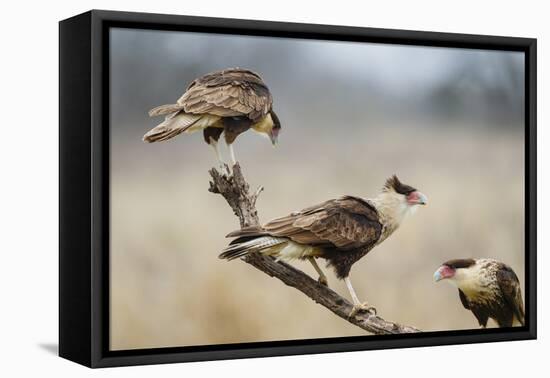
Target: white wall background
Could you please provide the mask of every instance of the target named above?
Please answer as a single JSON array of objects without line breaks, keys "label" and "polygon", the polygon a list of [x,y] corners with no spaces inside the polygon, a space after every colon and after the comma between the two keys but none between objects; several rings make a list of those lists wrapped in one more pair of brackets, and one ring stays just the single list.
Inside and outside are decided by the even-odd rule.
[{"label": "white wall background", "polygon": [[[535,373],[547,366],[549,328],[544,318],[550,304],[545,298],[550,280],[544,275],[548,268],[546,254],[550,241],[544,233],[550,222],[542,215],[550,209],[548,197],[549,177],[544,173],[550,154],[541,148],[550,142],[545,105],[549,102],[549,77],[545,68],[549,66],[550,30],[547,20],[548,11],[542,1],[477,1],[443,2],[432,0],[371,2],[342,0],[326,5],[319,1],[309,3],[292,0],[280,0],[268,2],[236,0],[214,0],[197,2],[173,1],[115,1],[95,0],[60,4],[28,1],[6,2],[3,7],[0,40],[2,54],[0,74],[1,112],[4,119],[1,127],[0,166],[2,181],[0,188],[1,245],[0,284],[2,296],[0,316],[0,375],[7,377],[46,375],[77,377],[92,376],[126,377],[171,376],[277,377],[299,373],[315,376],[381,376],[392,375],[452,377],[477,376],[482,374],[513,376]],[[533,37],[538,38],[539,170],[539,341],[534,341],[366,352],[124,368],[92,371],[56,357],[57,331],[57,226],[58,156],[57,107],[58,21],[92,8],[330,24]]]}]

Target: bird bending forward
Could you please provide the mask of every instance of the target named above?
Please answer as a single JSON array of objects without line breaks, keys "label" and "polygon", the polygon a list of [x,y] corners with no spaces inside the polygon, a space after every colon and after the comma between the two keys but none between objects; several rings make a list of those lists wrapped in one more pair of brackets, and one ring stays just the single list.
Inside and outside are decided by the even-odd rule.
[{"label": "bird bending forward", "polygon": [[275,146],[281,126],[277,116],[272,109],[272,97],[268,88],[259,75],[249,70],[237,68],[232,68],[209,73],[194,80],[175,104],[161,105],[149,111],[151,117],[164,115],[166,120],[145,134],[143,140],[150,143],[168,140],[182,133],[191,133],[202,130],[205,142],[213,147],[220,165],[224,166],[218,147],[218,141],[222,133],[228,146],[232,165],[237,164],[233,147],[233,143],[240,134],[250,129],[269,137]]},{"label": "bird bending forward", "polygon": [[521,291],[519,281],[514,271],[507,265],[493,259],[470,259],[457,259],[448,261],[442,264],[434,274],[434,281],[446,280],[454,286],[458,288],[460,300],[465,308],[473,313],[482,329],[486,327],[489,318],[492,318],[500,327],[525,326],[525,316]]},{"label": "bird bending forward", "polygon": [[319,282],[327,284],[326,277],[316,262],[315,258],[324,258],[334,270],[338,278],[344,280],[349,291],[354,304],[350,317],[362,310],[375,309],[359,300],[351,283],[349,276],[352,265],[392,234],[417,205],[424,205],[428,202],[426,196],[410,186],[401,183],[395,175],[388,179],[381,193],[373,199],[365,199],[348,195],[319,204],[271,221],[261,227],[249,227],[230,233],[227,237],[235,237],[228,247],[223,250],[219,257],[225,259],[232,260],[251,253],[259,253],[274,257],[278,260],[308,259],[319,275]]}]

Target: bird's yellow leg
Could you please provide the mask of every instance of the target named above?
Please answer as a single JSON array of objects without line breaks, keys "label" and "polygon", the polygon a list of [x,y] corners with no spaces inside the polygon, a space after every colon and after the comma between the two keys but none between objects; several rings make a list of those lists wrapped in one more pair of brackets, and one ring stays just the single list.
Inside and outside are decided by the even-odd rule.
[{"label": "bird's yellow leg", "polygon": [[225,164],[221,156],[221,154],[218,147],[218,142],[213,138],[211,137],[209,138],[210,142],[210,146],[212,146],[216,154],[217,159],[220,165],[221,166],[223,166]]},{"label": "bird's yellow leg", "polygon": [[235,153],[233,148],[233,144],[231,143],[232,144],[228,144],[228,146],[231,162],[231,166],[233,167],[237,162],[235,157]]},{"label": "bird's yellow leg", "polygon": [[319,275],[318,282],[322,284],[323,285],[328,287],[328,281],[326,276],[316,262],[315,258],[310,256],[311,257],[308,257],[309,262],[311,263],[318,274]]},{"label": "bird's yellow leg", "polygon": [[376,309],[368,304],[368,302],[360,302],[351,283],[349,276],[344,278],[344,280],[352,298],[354,304],[353,308],[348,317],[354,317],[357,313],[362,312],[374,312],[376,315]]},{"label": "bird's yellow leg", "polygon": [[210,141],[209,145],[210,144],[213,148],[216,154],[217,159],[222,173],[229,175],[230,173],[228,170],[226,163],[223,160],[220,151],[218,147],[218,143],[214,138],[210,137],[209,139]]}]

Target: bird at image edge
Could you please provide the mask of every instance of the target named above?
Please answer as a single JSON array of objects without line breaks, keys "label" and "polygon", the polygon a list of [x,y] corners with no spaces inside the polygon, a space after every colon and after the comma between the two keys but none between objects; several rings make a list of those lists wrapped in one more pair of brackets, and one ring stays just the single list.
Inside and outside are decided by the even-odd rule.
[{"label": "bird at image edge", "polygon": [[522,296],[519,281],[514,271],[507,265],[494,259],[486,258],[476,259],[468,258],[450,260],[442,264],[434,274],[435,282],[445,280],[458,289],[461,302],[463,306],[474,314],[481,328],[486,328],[488,319],[492,318],[500,327],[525,326],[525,316]]},{"label": "bird at image edge", "polygon": [[158,106],[148,112],[150,116],[165,116],[164,121],[144,135],[143,140],[150,143],[168,140],[182,133],[190,134],[199,131],[203,131],[204,141],[213,147],[220,165],[225,167],[218,147],[218,142],[222,134],[228,147],[232,166],[237,162],[232,144],[240,134],[251,129],[269,138],[272,144],[276,144],[281,126],[280,122],[272,107],[272,96],[267,86],[258,74],[250,70],[237,68],[231,68],[209,73],[194,80],[175,104],[169,104]]},{"label": "bird at image edge", "polygon": [[375,198],[367,199],[347,195],[321,203],[273,220],[261,227],[250,227],[232,232],[226,236],[236,238],[222,252],[219,257],[223,259],[233,260],[251,253],[259,253],[273,257],[279,260],[308,259],[319,275],[319,282],[326,285],[328,280],[316,262],[316,258],[325,259],[334,270],[338,278],[344,280],[349,291],[354,304],[350,317],[361,311],[373,310],[374,308],[359,300],[350,280],[349,276],[352,265],[392,234],[401,224],[408,215],[414,212],[418,205],[427,205],[427,197],[416,189],[403,183],[394,175],[387,180],[381,192]]}]

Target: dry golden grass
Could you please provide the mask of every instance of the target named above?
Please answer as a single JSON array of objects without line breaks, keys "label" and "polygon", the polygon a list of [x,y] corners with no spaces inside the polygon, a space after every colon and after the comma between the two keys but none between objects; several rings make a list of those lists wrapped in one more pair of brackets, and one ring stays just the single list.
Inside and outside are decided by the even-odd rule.
[{"label": "dry golden grass", "polygon": [[[438,132],[413,126],[374,134],[366,128],[342,135],[320,131],[315,137],[284,129],[280,145],[275,149],[255,135],[245,135],[236,143],[236,150],[249,182],[266,188],[258,202],[259,215],[263,221],[342,194],[374,196],[390,174],[397,173],[403,181],[417,187],[429,197],[429,206],[420,209],[391,237],[354,266],[350,274],[360,298],[370,301],[386,319],[413,325],[425,330],[440,330],[478,328],[475,318],[461,306],[456,289],[444,283],[433,283],[432,274],[442,261],[459,257],[492,257],[510,264],[524,284],[524,240],[523,135],[477,132],[475,127]],[[214,154],[203,144],[201,136],[180,137],[168,143],[149,145],[140,143],[141,129],[134,135],[114,136],[112,152],[111,269],[111,349],[143,348],[363,335],[361,330],[336,317],[295,290],[239,261],[220,261],[216,256],[228,241],[223,236],[238,227],[237,220],[221,197],[208,193],[208,169],[214,164]],[[329,285],[347,298],[346,287],[328,272]],[[296,266],[314,276],[309,263],[297,262]]]}]

